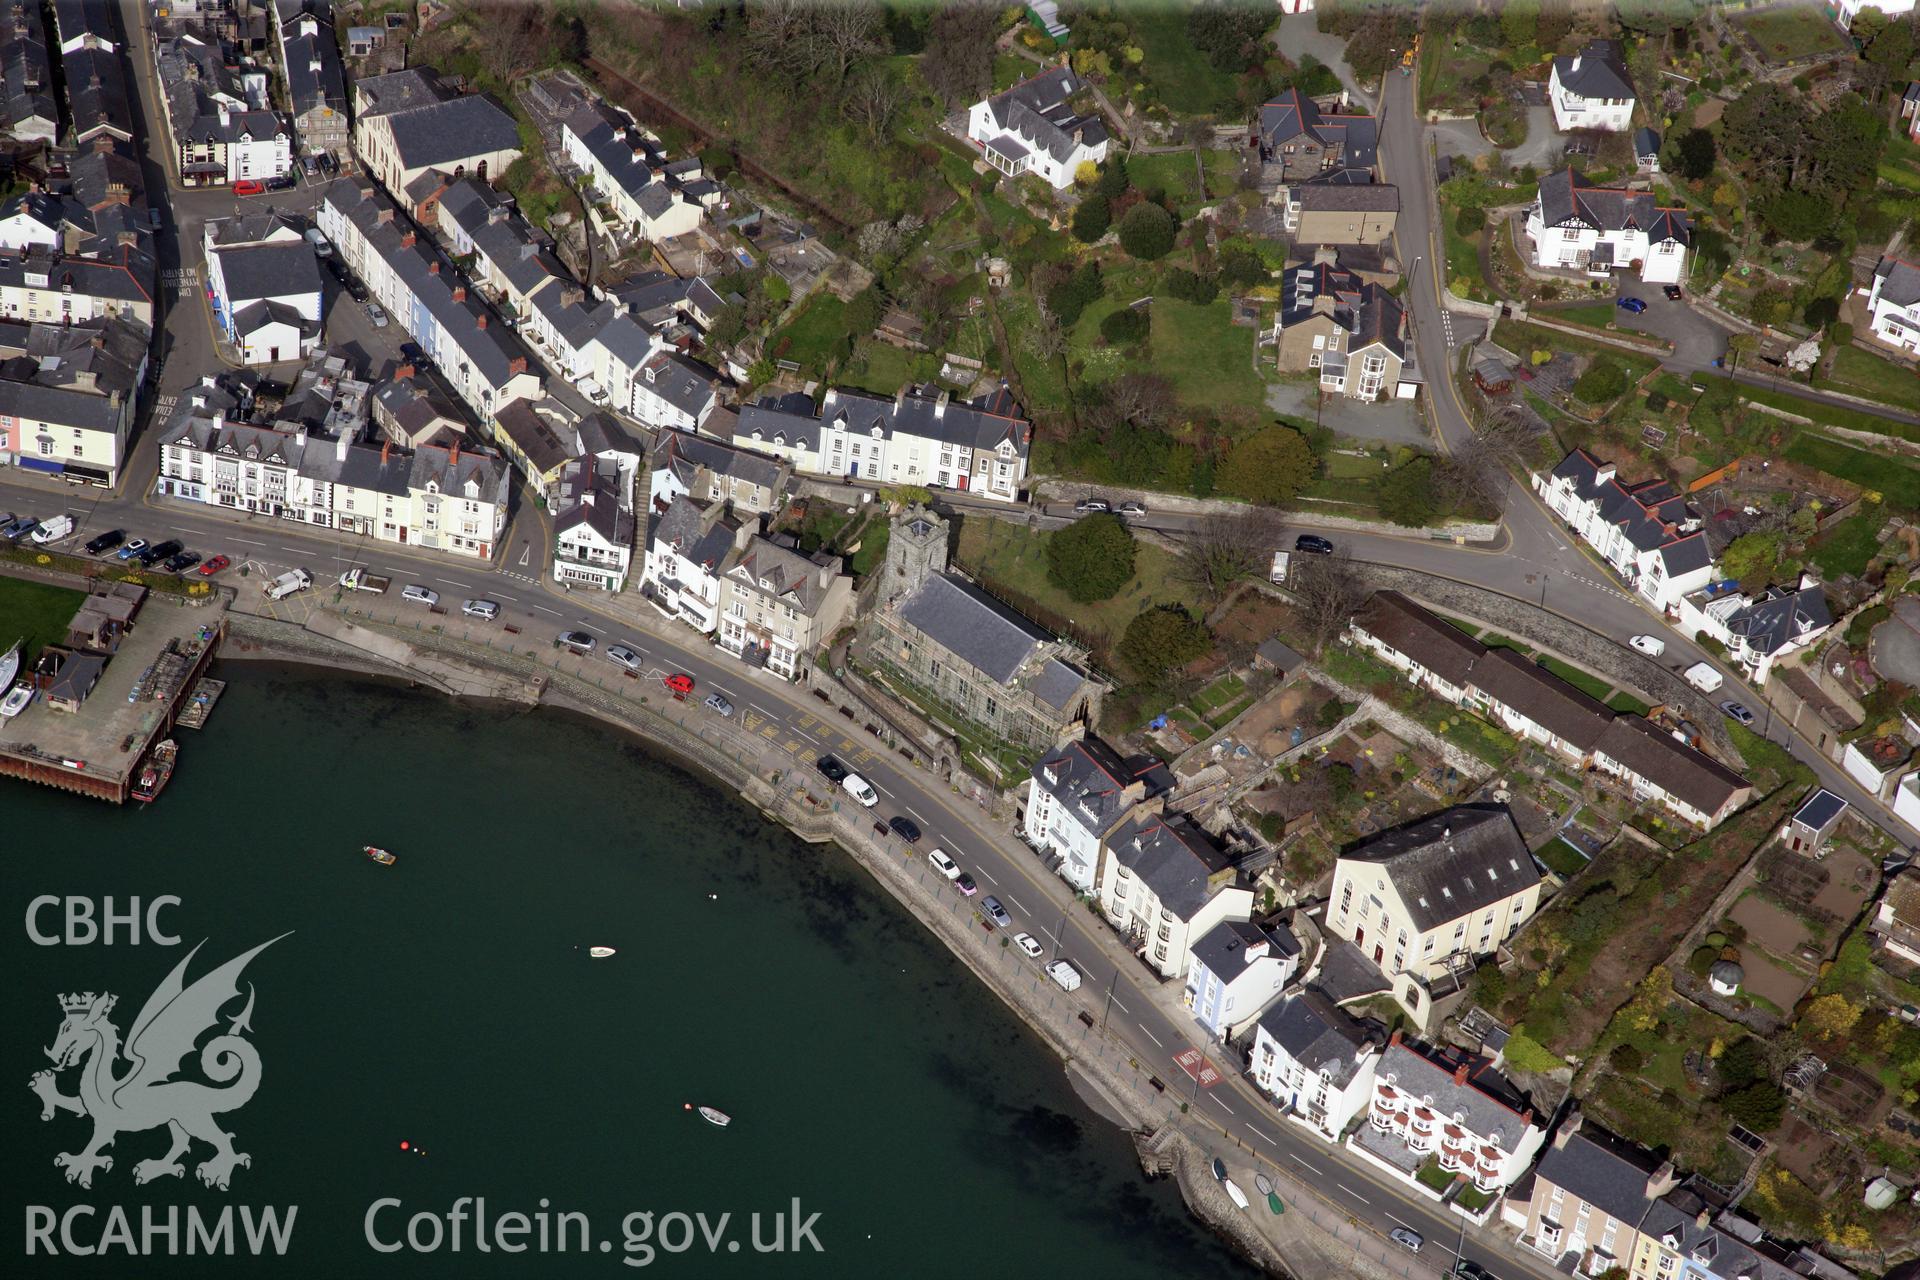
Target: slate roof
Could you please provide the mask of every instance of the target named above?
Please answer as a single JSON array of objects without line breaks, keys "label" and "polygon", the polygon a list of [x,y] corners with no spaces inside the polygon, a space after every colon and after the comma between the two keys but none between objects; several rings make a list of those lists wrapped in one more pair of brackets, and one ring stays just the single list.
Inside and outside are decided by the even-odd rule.
[{"label": "slate roof", "polygon": [[1394,885],[1416,927],[1426,931],[1505,900],[1540,883],[1539,871],[1508,810],[1503,806],[1456,806],[1376,837],[1339,856],[1341,861],[1377,865]]},{"label": "slate roof", "polygon": [[1125,790],[1136,781],[1144,783],[1143,796],[1159,793],[1152,781],[1162,763],[1151,756],[1138,756],[1123,761],[1106,742],[1092,736],[1069,742],[1043,756],[1031,769],[1033,784],[1072,811],[1078,824],[1089,831],[1107,832],[1135,802],[1124,797]]},{"label": "slate roof", "polygon": [[1203,964],[1224,983],[1231,983],[1247,968],[1252,951],[1263,944],[1267,947],[1266,956],[1279,959],[1298,958],[1302,951],[1301,944],[1288,929],[1281,925],[1266,928],[1248,921],[1225,920],[1217,924],[1190,947],[1195,963]]},{"label": "slate roof", "polygon": [[485,153],[520,149],[519,127],[513,117],[484,94],[472,94],[387,112],[395,149],[403,168],[450,167]]},{"label": "slate roof", "polygon": [[450,92],[441,85],[436,71],[430,67],[416,67],[374,77],[357,77],[354,86],[357,105],[356,116],[362,120],[422,106],[443,100]]},{"label": "slate roof", "polygon": [[821,421],[817,416],[779,407],[765,400],[740,407],[734,438],[749,447],[754,439],[816,453],[820,450]]},{"label": "slate roof", "polygon": [[1635,228],[1646,233],[1651,244],[1672,240],[1684,245],[1691,243],[1691,216],[1685,209],[1660,207],[1653,192],[1597,187],[1576,170],[1570,168],[1541,180],[1538,200],[1545,227],[1583,225],[1609,232]]},{"label": "slate roof", "polygon": [[1468,684],[1474,661],[1486,650],[1478,642],[1395,591],[1377,591],[1355,617],[1355,624],[1399,653],[1409,657],[1450,684],[1463,688]]},{"label": "slate roof", "polygon": [[1813,793],[1793,816],[1793,821],[1816,831],[1823,830],[1847,810],[1847,803],[1823,787]]},{"label": "slate roof", "polygon": [[663,353],[648,360],[642,368],[641,379],[650,391],[676,409],[695,418],[708,409],[716,397],[721,380],[717,373],[696,361],[680,355]]},{"label": "slate roof", "polygon": [[233,313],[233,322],[237,332],[244,337],[254,334],[271,325],[282,324],[294,329],[303,335],[318,334],[321,325],[305,318],[294,308],[278,301],[258,300],[239,307]]},{"label": "slate roof", "polygon": [[396,378],[383,383],[373,394],[373,399],[411,440],[437,425],[458,434],[464,432],[464,421],[455,406],[442,398],[437,388],[425,381],[408,378]]},{"label": "slate roof", "polygon": [[907,388],[893,399],[837,388],[827,390],[820,415],[824,422],[844,420],[847,431],[868,432],[878,427],[884,438],[905,433],[978,450],[994,450],[1004,441],[1012,441],[1016,456],[1026,458],[1031,438],[1031,424],[1017,415],[1004,388],[969,401],[945,400],[923,388]]},{"label": "slate roof", "polygon": [[1630,1227],[1637,1226],[1654,1203],[1647,1193],[1651,1180],[1661,1164],[1651,1152],[1585,1123],[1561,1145],[1549,1141],[1537,1164],[1537,1177],[1596,1207]]},{"label": "slate roof", "polygon": [[1637,160],[1657,160],[1662,146],[1662,136],[1650,127],[1642,127],[1635,132],[1633,139],[1634,151]]},{"label": "slate roof", "polygon": [[[1510,1083],[1495,1070],[1490,1059],[1454,1048],[1418,1047],[1403,1041],[1388,1045],[1376,1071],[1376,1080],[1386,1082],[1410,1097],[1423,1102],[1444,1118],[1460,1115],[1462,1124],[1481,1138],[1492,1139],[1507,1153],[1515,1152],[1527,1129],[1532,1111]],[[1455,1069],[1464,1063],[1469,1071],[1464,1084],[1454,1084]]]},{"label": "slate roof", "polygon": [[1722,764],[1672,737],[1668,732],[1641,717],[1625,715],[1614,718],[1594,749],[1629,768],[1636,774],[1707,815],[1718,813],[1729,800],[1750,786],[1745,779]]},{"label": "slate roof", "polygon": [[348,107],[344,75],[338,47],[331,26],[317,22],[314,33],[288,36],[283,43],[284,65],[290,101],[296,115],[330,108],[340,115],[343,127]]},{"label": "slate roof", "polygon": [[778,491],[784,466],[764,455],[684,432],[670,432],[660,444],[652,461],[652,470],[671,470],[683,487],[690,487],[696,470],[704,468],[716,474],[753,483],[771,491]]},{"label": "slate roof", "polygon": [[1491,649],[1474,662],[1471,682],[1489,697],[1586,753],[1593,748],[1614,718],[1614,711],[1551,672],[1508,648]]},{"label": "slate roof", "polygon": [[1637,96],[1618,40],[1595,40],[1583,47],[1577,55],[1556,57],[1553,61],[1553,71],[1563,89],[1584,99],[1634,100]]},{"label": "slate roof", "polygon": [[1097,112],[1082,115],[1074,112],[1068,100],[1081,91],[1084,83],[1069,67],[1055,66],[987,99],[992,119],[1005,133],[990,142],[995,151],[1014,159],[1026,154],[1029,147],[1043,150],[1056,161],[1065,161],[1079,145],[1095,147],[1109,139],[1106,125]]},{"label": "slate roof", "polygon": [[1091,682],[1089,677],[1069,663],[1059,658],[1048,658],[1030,684],[1031,690],[1039,701],[1057,711],[1064,711],[1084,687]]},{"label": "slate roof", "polygon": [[1109,849],[1116,859],[1155,892],[1164,908],[1182,919],[1190,919],[1215,895],[1208,882],[1214,875],[1230,870],[1232,862],[1213,840],[1183,817],[1149,814],[1129,819],[1109,838]]},{"label": "slate roof", "polygon": [[1730,633],[1744,638],[1749,649],[1758,654],[1771,654],[1798,640],[1831,626],[1832,620],[1823,588],[1816,584],[1797,589],[1771,588],[1753,603],[1732,615],[1727,624]]},{"label": "slate roof", "polygon": [[1288,201],[1298,204],[1304,212],[1399,212],[1398,186],[1365,182],[1325,182],[1316,181],[1288,185]]},{"label": "slate roof", "polygon": [[303,240],[279,242],[216,250],[228,301],[236,310],[249,301],[320,293],[322,289],[320,269],[311,245]]},{"label": "slate roof", "polygon": [[1362,1064],[1362,1050],[1378,1042],[1369,1026],[1352,1018],[1321,993],[1310,989],[1286,995],[1262,1015],[1258,1022],[1288,1055],[1308,1072],[1318,1074],[1324,1071],[1335,1086],[1343,1088],[1354,1080]]},{"label": "slate roof", "polygon": [[1264,147],[1275,151],[1304,137],[1326,148],[1333,156],[1338,167],[1371,170],[1375,163],[1378,144],[1378,121],[1371,115],[1327,114],[1312,100],[1295,89],[1290,89],[1260,108],[1259,131]]},{"label": "slate roof", "polygon": [[652,138],[629,126],[628,121],[601,103],[592,103],[577,108],[563,124],[628,197],[632,198],[649,218],[658,218],[672,208],[680,182],[700,169],[699,157],[686,157],[669,164],[663,151]]},{"label": "slate roof", "polygon": [[630,509],[623,509],[620,502],[621,488],[617,470],[611,463],[593,463],[583,458],[570,461],[562,468],[559,499],[554,524],[556,537],[582,525],[589,527],[605,544],[631,549],[636,521]]},{"label": "slate roof", "polygon": [[131,139],[134,130],[126,84],[119,54],[101,49],[85,48],[65,54],[61,58],[75,140],[83,143],[104,130]]},{"label": "slate roof", "polygon": [[897,609],[902,620],[994,680],[1007,685],[1038,652],[1055,641],[1048,632],[971,583],[951,574],[931,574]]},{"label": "slate roof", "polygon": [[[1651,480],[1629,486],[1612,474],[1604,481],[1599,478],[1602,470],[1611,470],[1584,449],[1576,448],[1563,458],[1552,473],[1555,478],[1567,481],[1576,498],[1596,505],[1601,521],[1619,528],[1631,544],[1639,551],[1654,551],[1683,538],[1679,526],[1693,522],[1694,517],[1683,496],[1664,480]],[[1684,563],[1691,563],[1700,552],[1691,550],[1682,553]]]},{"label": "slate roof", "polygon": [[650,543],[672,545],[678,554],[711,574],[721,574],[726,557],[732,551],[739,524],[716,513],[709,517],[721,504],[705,507],[685,495],[677,495],[659,518],[650,537]]},{"label": "slate roof", "polygon": [[511,401],[496,412],[495,421],[516,451],[527,459],[529,466],[534,473],[544,475],[555,470],[575,455],[572,447],[557,434],[549,421],[534,410],[532,401],[522,396]]},{"label": "slate roof", "polygon": [[24,441],[45,424],[111,433],[118,430],[120,423],[120,405],[113,399],[102,395],[27,382],[0,380],[0,415],[20,420],[16,430]]},{"label": "slate roof", "polygon": [[1920,267],[1900,258],[1882,257],[1876,265],[1874,274],[1879,282],[1880,298],[1895,305],[1905,307],[1920,303]]},{"label": "slate roof", "polygon": [[409,481],[412,489],[425,490],[432,486],[442,494],[468,498],[470,485],[474,487],[473,500],[502,505],[507,502],[512,469],[503,457],[491,451],[460,447],[457,443],[450,446],[422,445],[413,452]]},{"label": "slate roof", "polygon": [[1704,529],[1679,538],[1661,547],[1659,552],[1665,574],[1669,579],[1710,567],[1712,560],[1711,550]]},{"label": "slate roof", "polygon": [[1310,987],[1337,1003],[1343,1004],[1390,991],[1390,985],[1382,973],[1355,944],[1347,940],[1328,937],[1319,969]]},{"label": "slate roof", "polygon": [[[811,619],[825,601],[834,579],[838,577],[843,563],[840,557],[823,556],[817,561],[759,535],[748,542],[729,574],[734,582],[760,594],[791,601],[797,612]],[[772,585],[763,587],[763,579]]]}]

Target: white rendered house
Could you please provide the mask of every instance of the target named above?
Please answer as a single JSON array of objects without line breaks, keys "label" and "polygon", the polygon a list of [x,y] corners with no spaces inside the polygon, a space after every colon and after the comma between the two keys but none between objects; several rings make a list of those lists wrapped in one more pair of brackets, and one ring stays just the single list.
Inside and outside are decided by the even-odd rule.
[{"label": "white rendered house", "polygon": [[1554,58],[1549,81],[1549,98],[1554,112],[1556,127],[1563,132],[1584,128],[1619,133],[1629,129],[1635,104],[1635,91],[1618,42],[1609,39],[1590,42],[1576,54]]},{"label": "white rendered house", "polygon": [[1876,265],[1872,282],[1866,291],[1870,331],[1875,338],[1912,353],[1920,354],[1920,267],[1899,258],[1882,257]]},{"label": "white rendered house", "polygon": [[1056,66],[972,106],[968,122],[968,139],[981,149],[989,164],[1010,178],[1031,172],[1059,191],[1070,186],[1081,163],[1100,163],[1108,155],[1108,130],[1097,112],[1083,115],[1075,111],[1069,100],[1084,89],[1083,83],[1069,67]]},{"label": "white rendered house", "polygon": [[1258,1017],[1292,980],[1300,965],[1302,945],[1285,926],[1266,928],[1248,921],[1224,920],[1194,942],[1182,1001],[1208,1035],[1225,1042]]},{"label": "white rendered house", "polygon": [[1532,1109],[1487,1060],[1453,1049],[1418,1047],[1405,1042],[1396,1031],[1377,1065],[1367,1121],[1380,1136],[1402,1142],[1414,1157],[1435,1156],[1443,1172],[1465,1174],[1479,1192],[1492,1193],[1510,1187],[1527,1169],[1546,1136]]},{"label": "white rendered house", "polygon": [[1251,1047],[1250,1072],[1257,1086],[1274,1098],[1281,1112],[1327,1141],[1337,1141],[1364,1110],[1372,1094],[1381,1040],[1374,1035],[1378,1028],[1354,1020],[1317,991],[1311,989],[1289,993],[1259,1017]]},{"label": "white rendered house", "polygon": [[1188,972],[1192,943],[1225,919],[1249,920],[1253,901],[1251,889],[1242,885],[1230,858],[1204,833],[1183,818],[1137,812],[1107,840],[1098,880],[1098,903],[1107,920],[1162,977],[1181,978]]},{"label": "white rendered house", "polygon": [[1023,836],[1034,849],[1060,859],[1055,871],[1082,895],[1093,893],[1103,842],[1147,796],[1148,774],[1160,763],[1146,756],[1123,762],[1104,742],[1091,737],[1069,742],[1042,757],[1033,767],[1024,814]]},{"label": "white rendered house", "polygon": [[1691,240],[1691,217],[1684,209],[1659,206],[1652,192],[1593,186],[1583,175],[1569,168],[1542,180],[1536,202],[1526,218],[1526,234],[1533,245],[1535,265],[1548,269],[1575,269],[1593,276],[1606,276],[1616,269],[1636,270],[1642,282],[1661,284],[1677,283],[1684,277],[1687,249]]}]

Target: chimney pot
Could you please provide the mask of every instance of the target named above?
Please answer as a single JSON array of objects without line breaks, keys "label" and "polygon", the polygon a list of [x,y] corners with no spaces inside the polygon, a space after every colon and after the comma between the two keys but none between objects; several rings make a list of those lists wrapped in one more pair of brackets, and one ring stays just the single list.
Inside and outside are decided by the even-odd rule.
[{"label": "chimney pot", "polygon": [[483,330],[488,329],[488,318],[485,312],[482,312],[476,316],[476,325],[478,329]]},{"label": "chimney pot", "polygon": [[1403,1033],[1397,1029],[1392,1032],[1389,1041],[1389,1046],[1395,1046],[1401,1044],[1403,1040]]},{"label": "chimney pot", "polygon": [[1464,1086],[1466,1082],[1469,1068],[1465,1061],[1461,1061],[1456,1066],[1453,1076],[1453,1082],[1455,1086]]},{"label": "chimney pot", "polygon": [[455,302],[465,302],[467,295],[467,291],[464,285],[456,285],[452,291],[452,297]]},{"label": "chimney pot", "polygon": [[381,461],[384,466],[389,460],[391,445],[391,440],[383,440],[381,452]]}]

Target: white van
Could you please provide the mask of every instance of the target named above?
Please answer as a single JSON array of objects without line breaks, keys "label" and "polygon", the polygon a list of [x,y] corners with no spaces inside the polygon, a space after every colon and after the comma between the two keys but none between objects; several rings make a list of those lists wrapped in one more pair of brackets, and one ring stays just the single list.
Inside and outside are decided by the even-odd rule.
[{"label": "white van", "polygon": [[849,774],[841,783],[844,789],[863,806],[871,808],[877,805],[878,796],[873,787],[857,774]]},{"label": "white van", "polygon": [[1683,674],[1683,678],[1691,685],[1702,692],[1711,694],[1719,689],[1725,681],[1720,673],[1707,662],[1699,662],[1688,668]]},{"label": "white van", "polygon": [[47,522],[34,530],[30,536],[35,543],[47,545],[70,536],[76,528],[76,523],[70,515],[61,515]]},{"label": "white van", "polygon": [[1046,972],[1050,979],[1064,990],[1070,992],[1077,990],[1081,985],[1081,977],[1076,968],[1066,959],[1055,961],[1046,967]]}]

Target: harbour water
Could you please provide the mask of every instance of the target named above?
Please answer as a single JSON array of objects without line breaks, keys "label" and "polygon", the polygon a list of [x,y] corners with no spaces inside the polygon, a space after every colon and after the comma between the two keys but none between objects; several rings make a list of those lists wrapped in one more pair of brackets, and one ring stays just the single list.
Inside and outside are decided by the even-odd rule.
[{"label": "harbour water", "polygon": [[[183,735],[180,770],[157,805],[120,809],[18,783],[0,788],[5,1034],[0,1044],[0,1181],[6,1201],[0,1247],[7,1274],[121,1276],[619,1276],[633,1266],[691,1276],[1147,1276],[1252,1274],[1187,1214],[1171,1184],[1143,1182],[1125,1136],[1083,1106],[1040,1043],[840,851],[802,845],[729,794],[616,733],[566,716],[458,707],[432,695],[287,669],[227,664],[231,684],[208,730]],[[261,1060],[258,1094],[215,1120],[252,1159],[221,1192],[193,1175],[211,1148],[195,1143],[184,1176],[135,1185],[135,1165],[166,1152],[165,1128],[120,1133],[90,1191],[68,1184],[53,1157],[83,1148],[91,1123],[64,1111],[45,1123],[28,1084],[61,1029],[63,992],[113,992],[120,1035],[188,949],[205,939],[187,981],[274,937],[245,970],[221,1027],[252,997],[249,1038]],[[37,945],[28,938],[28,903],[40,896],[147,903],[171,894],[154,921],[181,945],[136,944]],[[487,1219],[527,1214],[526,1253],[476,1252],[471,1210],[455,1254],[446,1217],[462,1197],[485,1197]],[[249,1256],[239,1213],[298,1208],[283,1257]],[[235,1255],[185,1257],[188,1206],[207,1222],[234,1208]],[[108,1234],[119,1205],[139,1246],[143,1214],[181,1213],[179,1238],[147,1237],[153,1256],[135,1261]],[[585,1214],[590,1249],[570,1224],[567,1253],[537,1252],[540,1215]],[[409,1217],[439,1216],[437,1250],[406,1248]],[[719,1130],[682,1107],[719,1106],[734,1122]],[[32,918],[43,934],[63,934],[63,906]],[[677,1213],[707,1217],[684,1252]],[[791,1253],[763,1253],[778,1214]],[[399,855],[385,868],[360,853],[370,843]],[[28,1232],[51,1219],[56,1257]],[[106,1257],[72,1258],[68,1247],[105,1244]],[[616,958],[589,960],[591,944],[617,946]],[[74,1094],[82,1068],[67,1069],[60,1090]]]}]

